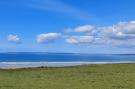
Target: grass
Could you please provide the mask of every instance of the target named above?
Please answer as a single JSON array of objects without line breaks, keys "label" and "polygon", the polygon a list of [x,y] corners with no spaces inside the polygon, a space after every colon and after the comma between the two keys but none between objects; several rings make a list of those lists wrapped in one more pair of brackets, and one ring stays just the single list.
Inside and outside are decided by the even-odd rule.
[{"label": "grass", "polygon": [[30,68],[18,69],[0,70],[0,89],[135,89],[135,64],[103,64],[101,65],[87,65],[72,67],[64,67],[55,68],[48,67],[50,68]]}]

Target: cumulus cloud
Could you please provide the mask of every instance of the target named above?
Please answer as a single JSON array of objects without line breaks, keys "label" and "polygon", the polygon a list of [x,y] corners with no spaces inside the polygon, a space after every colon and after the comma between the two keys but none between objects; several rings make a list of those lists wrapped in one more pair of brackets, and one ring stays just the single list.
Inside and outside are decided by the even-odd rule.
[{"label": "cumulus cloud", "polygon": [[69,28],[64,31],[66,32],[90,32],[94,30],[95,28],[96,30],[96,27],[91,25],[83,25],[85,26],[81,26],[71,29],[73,28]]},{"label": "cumulus cloud", "polygon": [[60,35],[62,34],[56,33],[48,33],[46,34],[39,34],[37,37],[37,42],[40,43],[47,43],[56,39],[62,36]]},{"label": "cumulus cloud", "polygon": [[91,43],[93,40],[93,36],[71,36],[73,37],[68,37],[66,40],[67,43],[74,44],[82,44]]},{"label": "cumulus cloud", "polygon": [[11,42],[18,44],[21,43],[21,39],[17,36],[19,35],[14,35],[10,34],[11,35],[8,35],[7,39],[10,43]]},{"label": "cumulus cloud", "polygon": [[[110,26],[106,26],[100,27],[89,25],[79,26],[75,28],[66,29],[66,32],[71,32],[75,33],[75,36],[66,35],[62,35],[59,33],[53,33],[39,34],[37,37],[37,42],[40,43],[47,43],[51,41],[53,41],[58,38],[65,38],[65,40],[67,43],[74,44],[87,44],[101,46],[101,45],[104,46],[109,45],[109,46],[126,47],[135,47],[135,21],[130,21],[128,22],[120,22],[116,24]],[[19,35],[14,35],[10,34],[8,37],[8,41],[15,43],[20,43],[21,41],[19,37],[17,36]],[[77,35],[78,33],[83,33],[84,35],[80,36],[82,35]]]},{"label": "cumulus cloud", "polygon": [[101,30],[98,36],[99,36],[101,40],[104,40],[103,44],[104,43],[111,46],[122,47],[128,47],[132,46],[133,48],[133,44],[135,47],[135,21],[130,21],[128,22],[120,22],[117,24],[111,26],[101,27],[100,28]]},{"label": "cumulus cloud", "polygon": [[131,22],[121,22],[115,25],[107,27],[104,27],[102,33],[100,34],[102,34],[106,37],[108,37],[114,39],[120,40],[133,39],[135,38],[135,22],[133,21],[129,21]]},{"label": "cumulus cloud", "polygon": [[75,29],[68,29],[65,31],[70,32],[81,32],[89,36],[82,37],[84,36],[72,36],[67,38],[66,41],[66,42],[74,44],[82,43],[80,44],[90,43],[95,45],[96,43],[98,46],[103,45],[117,46],[121,47],[119,46],[126,47],[130,47],[130,44],[133,48],[133,44],[135,47],[135,21],[130,21],[128,22],[120,22],[111,26],[98,27],[89,25],[86,25],[74,28]]},{"label": "cumulus cloud", "polygon": [[135,34],[135,21],[132,21],[128,22],[121,22],[114,26],[115,30],[116,28],[117,30],[122,32],[126,34]]}]

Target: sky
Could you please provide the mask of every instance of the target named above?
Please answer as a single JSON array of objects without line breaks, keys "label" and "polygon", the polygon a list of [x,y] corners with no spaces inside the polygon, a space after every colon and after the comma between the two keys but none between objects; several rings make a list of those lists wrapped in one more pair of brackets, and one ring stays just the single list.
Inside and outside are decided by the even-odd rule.
[{"label": "sky", "polygon": [[110,54],[135,53],[135,9],[134,11],[135,5],[135,0],[0,0],[0,52],[53,52],[76,53],[101,53]]}]

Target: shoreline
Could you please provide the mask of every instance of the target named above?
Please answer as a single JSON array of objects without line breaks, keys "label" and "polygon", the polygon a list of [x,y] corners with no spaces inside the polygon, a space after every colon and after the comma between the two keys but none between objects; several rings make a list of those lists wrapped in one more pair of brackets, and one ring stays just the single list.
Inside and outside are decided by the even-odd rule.
[{"label": "shoreline", "polygon": [[135,63],[135,61],[120,61],[118,62],[0,62],[0,69],[16,69],[27,68],[31,68],[46,67],[69,67],[74,66],[87,65],[96,64],[94,65],[103,64],[122,64],[131,63]]}]

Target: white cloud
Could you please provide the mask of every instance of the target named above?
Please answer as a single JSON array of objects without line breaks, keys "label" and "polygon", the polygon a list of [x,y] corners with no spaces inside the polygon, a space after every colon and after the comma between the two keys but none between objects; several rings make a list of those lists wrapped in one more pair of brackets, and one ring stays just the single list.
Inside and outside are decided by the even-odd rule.
[{"label": "white cloud", "polygon": [[67,43],[74,44],[82,44],[91,43],[93,40],[93,36],[71,36],[73,37],[68,37],[66,40]]},{"label": "white cloud", "polygon": [[9,36],[8,34],[7,40],[10,42],[17,43],[17,44],[21,43],[21,41],[19,37],[17,36],[19,35],[14,35],[10,34]]},{"label": "white cloud", "polygon": [[[65,38],[65,40],[67,43],[74,44],[85,44],[96,45],[100,46],[102,45],[106,46],[106,45],[110,46],[127,47],[135,47],[135,21],[131,21],[127,22],[120,22],[116,24],[110,26],[98,27],[90,25],[86,25],[77,27],[72,29],[69,29],[66,31],[70,32],[79,32],[85,34],[81,36],[79,35],[77,36],[77,33],[75,33],[76,36],[62,35],[59,33],[53,33],[39,34],[37,37],[37,42],[40,43],[47,43],[51,41],[53,41],[58,38]],[[12,34],[8,36],[8,41],[16,43],[20,43],[21,41],[19,37],[17,36],[19,35],[12,35]]]},{"label": "white cloud", "polygon": [[102,33],[101,34],[106,37],[109,37],[111,39],[121,40],[134,39],[135,37],[135,22],[133,21],[129,21],[131,22],[121,22],[115,25],[107,27],[104,27]]},{"label": "white cloud", "polygon": [[86,25],[74,28],[75,29],[68,29],[65,31],[70,32],[81,32],[85,34],[85,35],[89,35],[90,37],[83,38],[80,36],[72,36],[67,38],[66,41],[66,42],[75,44],[82,43],[80,44],[86,43],[90,43],[94,45],[98,44],[96,45],[100,46],[101,45],[115,46],[130,47],[130,44],[133,48],[133,44],[135,47],[135,21],[131,21],[127,22],[120,22],[117,24],[110,26],[99,27],[88,25]]},{"label": "white cloud", "polygon": [[61,34],[57,33],[48,33],[46,34],[39,34],[37,37],[37,42],[40,43],[46,43],[52,41],[57,38],[61,37]]},{"label": "white cloud", "polygon": [[90,32],[96,29],[96,27],[91,25],[86,25],[78,27],[71,29],[71,28],[64,30],[67,32]]},{"label": "white cloud", "polygon": [[114,26],[115,30],[116,28],[117,30],[122,32],[126,34],[135,34],[135,21],[132,21],[128,22],[121,22]]},{"label": "white cloud", "polygon": [[100,26],[101,30],[100,33],[98,36],[99,36],[101,40],[105,40],[105,42],[107,45],[111,45],[121,47],[119,46],[124,47],[128,47],[132,46],[133,48],[133,44],[135,47],[135,21],[131,21],[127,22],[120,22],[117,24],[111,26],[101,27]]}]

